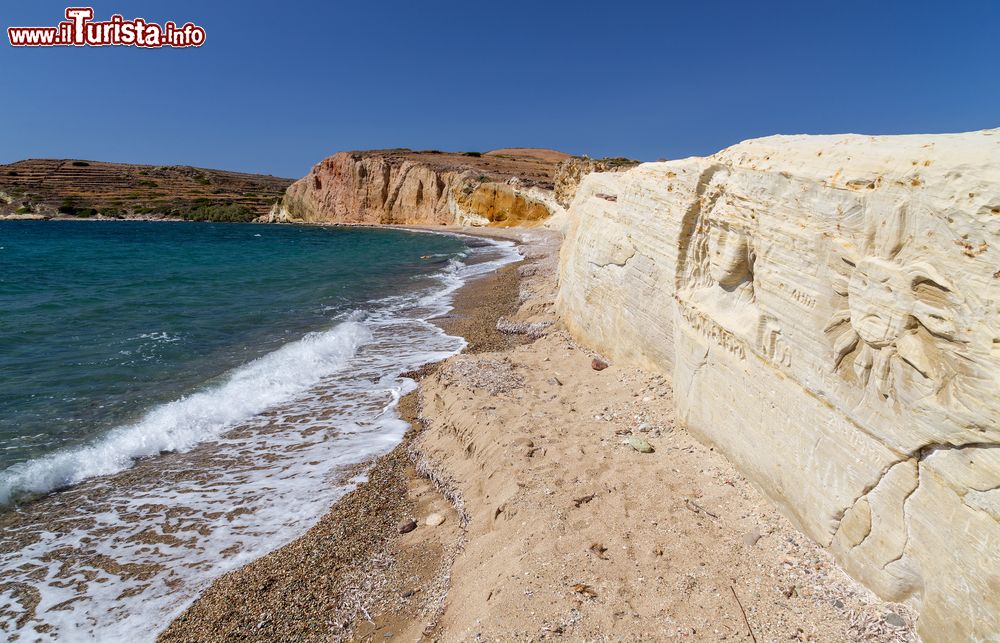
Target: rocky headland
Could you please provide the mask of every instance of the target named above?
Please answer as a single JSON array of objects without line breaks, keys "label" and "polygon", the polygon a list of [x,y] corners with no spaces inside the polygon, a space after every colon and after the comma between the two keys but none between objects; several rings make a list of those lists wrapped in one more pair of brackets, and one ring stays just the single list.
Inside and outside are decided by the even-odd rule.
[{"label": "rocky headland", "polygon": [[551,150],[519,149],[496,150],[482,154],[477,152],[455,153],[395,149],[338,153],[318,163],[309,174],[292,185],[269,219],[276,222],[347,223],[383,224],[532,225],[541,223],[553,213],[545,203],[552,190],[555,165],[568,156]]},{"label": "rocky headland", "polygon": [[639,163],[625,159],[604,159],[595,161],[585,157],[574,157],[552,150],[529,148],[506,148],[483,153],[473,152],[459,153],[397,149],[338,153],[319,162],[307,176],[295,182],[265,220],[272,222],[343,223],[512,227],[559,226],[565,222],[565,210],[583,176],[593,172],[618,171]]}]

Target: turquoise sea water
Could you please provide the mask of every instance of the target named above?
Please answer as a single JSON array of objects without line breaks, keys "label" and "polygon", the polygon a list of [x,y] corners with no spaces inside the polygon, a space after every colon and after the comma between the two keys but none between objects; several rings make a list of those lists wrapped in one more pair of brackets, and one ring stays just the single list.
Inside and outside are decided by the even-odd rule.
[{"label": "turquoise sea water", "polygon": [[0,224],[0,469],[91,440],[115,426],[137,419],[144,411],[192,391],[232,369],[335,322],[340,317],[369,301],[426,287],[426,279],[467,248],[457,237],[368,229],[143,222],[10,222]]},{"label": "turquoise sea water", "polygon": [[431,321],[449,311],[451,295],[467,280],[518,258],[510,243],[400,230],[153,222],[4,222],[0,229],[0,631],[29,640],[150,641],[215,578],[290,541],[310,527],[356,480],[354,466],[395,446],[408,425],[395,414],[397,400],[416,385],[402,373],[458,352],[465,341],[446,334]]}]

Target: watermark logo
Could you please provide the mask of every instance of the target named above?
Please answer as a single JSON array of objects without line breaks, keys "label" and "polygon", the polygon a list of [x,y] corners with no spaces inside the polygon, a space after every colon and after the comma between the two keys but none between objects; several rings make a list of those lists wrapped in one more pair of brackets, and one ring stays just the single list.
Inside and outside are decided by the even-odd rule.
[{"label": "watermark logo", "polygon": [[176,48],[199,47],[206,41],[205,29],[190,22],[180,26],[170,20],[162,25],[139,18],[126,20],[119,14],[112,15],[108,21],[94,21],[94,10],[90,7],[70,7],[65,10],[66,20],[53,27],[9,27],[7,31],[10,44],[16,47],[91,46],[133,46],[146,48],[172,47]]}]

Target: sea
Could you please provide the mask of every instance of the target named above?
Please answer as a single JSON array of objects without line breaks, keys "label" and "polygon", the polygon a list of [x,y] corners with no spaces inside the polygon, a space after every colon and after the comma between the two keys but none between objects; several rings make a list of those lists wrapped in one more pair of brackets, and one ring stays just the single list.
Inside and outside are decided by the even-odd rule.
[{"label": "sea", "polygon": [[404,374],[459,352],[466,343],[432,323],[451,310],[451,297],[463,283],[520,258],[513,244],[460,235],[382,228],[168,222],[0,221],[0,640],[151,641],[217,577],[282,546],[309,529],[334,502],[364,478],[364,463],[398,445],[407,426],[395,412],[397,401],[416,386]]}]

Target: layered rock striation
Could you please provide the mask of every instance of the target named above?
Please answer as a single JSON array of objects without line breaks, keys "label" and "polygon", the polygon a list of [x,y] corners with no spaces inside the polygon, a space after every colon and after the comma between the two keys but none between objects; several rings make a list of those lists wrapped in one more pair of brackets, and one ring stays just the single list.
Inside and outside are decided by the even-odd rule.
[{"label": "layered rock striation", "polygon": [[572,202],[583,177],[595,172],[623,172],[637,165],[641,162],[621,157],[613,157],[598,159],[592,159],[586,156],[580,157],[574,156],[559,163],[555,170],[554,183],[554,197],[558,204],[567,209]]},{"label": "layered rock striation", "polygon": [[318,163],[309,174],[289,187],[281,203],[272,213],[270,220],[281,221],[385,224],[530,225],[537,225],[550,217],[554,210],[550,198],[555,165],[567,156],[555,151],[518,148],[479,153],[458,154],[433,151],[387,150],[338,153]]},{"label": "layered rock striation", "polygon": [[748,141],[708,157],[644,164],[621,174],[593,173],[584,178],[572,204],[561,260],[559,310],[572,333],[614,359],[672,375],[678,416],[697,436],[721,450],[807,534],[834,552],[846,569],[886,599],[910,603],[920,611],[919,631],[927,641],[1000,639],[1000,129],[961,134],[924,136],[780,136]]}]

